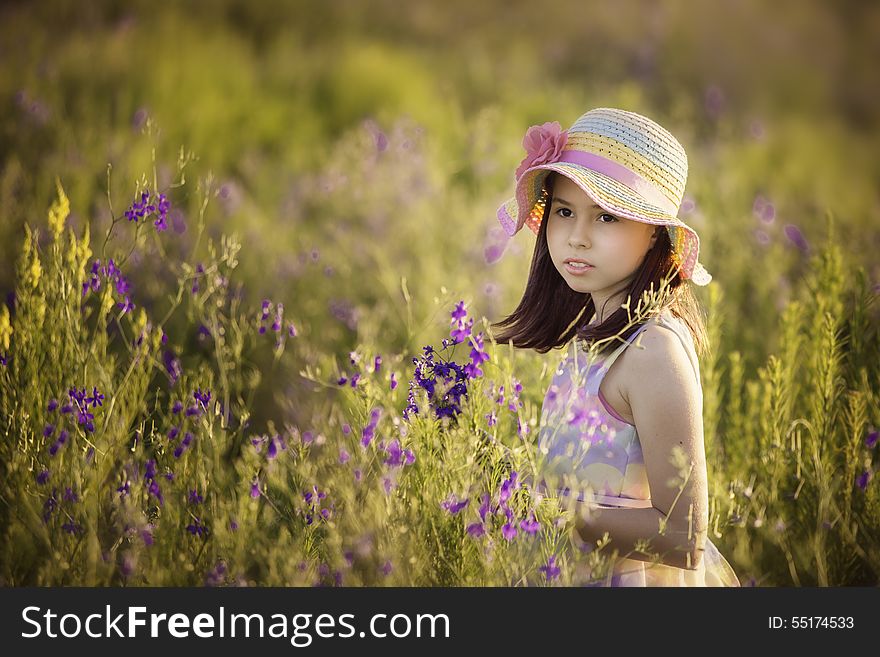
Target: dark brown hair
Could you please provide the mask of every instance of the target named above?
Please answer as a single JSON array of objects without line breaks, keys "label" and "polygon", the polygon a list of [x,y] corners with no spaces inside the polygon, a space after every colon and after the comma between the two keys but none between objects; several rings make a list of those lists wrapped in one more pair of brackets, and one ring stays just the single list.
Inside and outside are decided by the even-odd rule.
[{"label": "dark brown hair", "polygon": [[[564,346],[574,337],[585,340],[587,344],[618,335],[625,341],[639,328],[640,323],[627,327],[630,322],[626,309],[620,306],[600,324],[586,325],[596,311],[590,294],[576,292],[569,287],[551,260],[546,235],[556,173],[551,171],[544,183],[547,197],[531,263],[527,284],[519,305],[509,316],[491,326],[495,339],[499,343],[512,342],[514,347],[535,349],[539,353],[546,353],[552,349]],[[677,272],[671,275],[675,268],[668,230],[662,229],[653,247],[649,249],[626,292],[632,300],[633,309],[647,289],[659,290],[664,276],[669,278],[669,296],[664,306],[683,320],[690,331],[698,354],[702,357],[708,350],[705,321],[701,306],[688,285]],[[612,349],[617,343],[610,339],[602,349]],[[495,335],[496,328],[503,330]]]}]

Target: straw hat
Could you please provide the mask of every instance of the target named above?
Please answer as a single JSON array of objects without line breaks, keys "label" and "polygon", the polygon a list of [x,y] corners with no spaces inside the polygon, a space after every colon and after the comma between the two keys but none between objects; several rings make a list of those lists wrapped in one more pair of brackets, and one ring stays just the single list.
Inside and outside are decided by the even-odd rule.
[{"label": "straw hat", "polygon": [[687,180],[688,162],[685,150],[672,134],[652,120],[633,112],[612,108],[596,108],[585,113],[565,132],[557,121],[529,127],[523,141],[527,154],[517,169],[515,196],[500,206],[497,212],[498,219],[509,235],[515,235],[525,223],[537,235],[548,195],[543,185],[549,172],[555,171],[570,178],[598,205],[608,212],[628,219],[667,227],[673,248],[673,256],[683,278],[701,286],[709,283],[712,277],[699,261],[699,238],[694,229],[677,217]]}]

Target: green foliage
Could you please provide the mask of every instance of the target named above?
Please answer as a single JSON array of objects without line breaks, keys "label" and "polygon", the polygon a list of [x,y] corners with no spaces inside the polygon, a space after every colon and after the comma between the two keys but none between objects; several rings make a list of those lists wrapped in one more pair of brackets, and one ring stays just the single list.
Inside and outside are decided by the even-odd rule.
[{"label": "green foliage", "polygon": [[[547,580],[538,568],[556,555],[564,585],[575,570],[570,512],[517,488],[510,502],[519,519],[534,511],[540,532],[504,539],[502,514],[490,517],[483,536],[471,536],[483,493],[496,496],[513,471],[525,478],[535,467],[534,439],[552,360],[486,343],[489,358],[454,423],[403,415],[414,354],[448,335],[447,313],[462,294],[483,330],[516,307],[528,270],[531,242],[499,240],[494,209],[508,197],[526,126],[554,119],[565,125],[591,106],[621,106],[659,118],[687,147],[691,174],[682,218],[700,231],[702,260],[715,278],[703,294],[712,351],[701,364],[710,502],[711,536],[747,585],[877,585],[880,568],[878,448],[865,441],[880,424],[875,181],[880,170],[876,135],[856,128],[874,99],[860,95],[858,80],[873,80],[872,57],[858,54],[857,23],[843,22],[832,5],[803,8],[802,23],[819,31],[823,58],[837,46],[850,64],[846,86],[837,85],[834,67],[808,65],[787,71],[779,62],[811,61],[817,38],[794,42],[752,29],[790,11],[747,1],[734,17],[684,3],[663,3],[662,20],[636,6],[586,13],[573,1],[566,21],[545,21],[542,5],[504,5],[503,20],[484,20],[491,3],[250,3],[222,0],[191,11],[145,3],[49,3],[4,11],[0,29],[8,63],[0,73],[0,222],[0,375],[0,582],[7,584],[333,584],[360,585],[539,584]],[[123,212],[143,189],[166,193],[172,205],[167,231],[126,221]],[[93,262],[112,259],[131,283],[134,311],[124,312],[111,282],[82,294]],[[68,402],[71,387],[104,394],[91,431],[47,404]],[[524,386],[518,411],[499,409],[492,399],[515,378]],[[722,80],[701,47],[729,48],[732,75]],[[410,466],[388,466],[386,446],[394,440],[417,456]],[[580,558],[599,577],[610,562],[602,547]],[[374,408],[382,411],[375,438],[365,449],[360,440]],[[721,89],[738,102],[709,107],[708,92]],[[333,507],[315,507],[304,497],[316,486]],[[456,515],[442,508],[451,495],[471,502]],[[152,459],[162,504],[144,476]],[[746,25],[750,35],[737,50],[727,41]],[[286,313],[278,332],[270,328],[281,303]],[[63,427],[70,439],[50,455]],[[192,448],[173,455],[188,432]],[[357,387],[336,382],[360,374]],[[192,395],[211,391],[204,405]],[[505,256],[488,263],[493,247]]]}]

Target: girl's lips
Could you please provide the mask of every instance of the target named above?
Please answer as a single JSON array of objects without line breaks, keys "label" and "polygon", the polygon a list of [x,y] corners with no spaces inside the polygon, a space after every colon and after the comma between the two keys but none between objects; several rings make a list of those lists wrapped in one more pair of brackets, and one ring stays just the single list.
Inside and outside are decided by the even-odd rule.
[{"label": "girl's lips", "polygon": [[565,267],[568,272],[574,275],[581,275],[594,269],[595,267],[591,265],[580,266],[578,267],[569,262],[565,262]]}]

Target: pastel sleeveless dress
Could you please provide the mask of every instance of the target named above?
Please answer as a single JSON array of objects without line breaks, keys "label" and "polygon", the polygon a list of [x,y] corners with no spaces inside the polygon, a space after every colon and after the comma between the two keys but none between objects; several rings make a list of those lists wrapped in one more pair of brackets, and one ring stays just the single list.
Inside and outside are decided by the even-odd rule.
[{"label": "pastel sleeveless dress", "polygon": [[[592,488],[592,503],[609,507],[648,508],[652,506],[651,493],[637,428],[617,415],[600,392],[600,384],[614,362],[648,325],[656,323],[673,331],[684,344],[699,384],[699,364],[690,332],[682,320],[667,310],[640,326],[630,338],[605,357],[599,356],[590,362],[588,353],[579,347],[575,339],[569,344],[566,357],[556,372],[543,402],[538,447],[543,457],[537,489],[547,495],[569,497],[582,504],[585,499],[583,488],[586,483]],[[617,558],[611,578],[598,581],[590,579],[588,569],[575,572],[575,585],[595,586],[741,586],[735,572],[708,537],[700,567],[692,570],[626,558]]]}]

